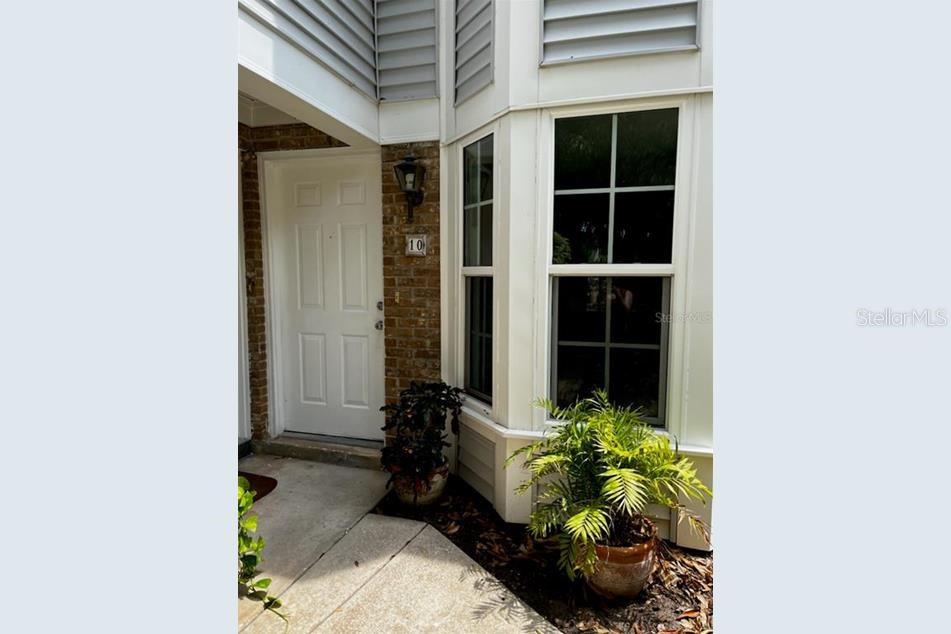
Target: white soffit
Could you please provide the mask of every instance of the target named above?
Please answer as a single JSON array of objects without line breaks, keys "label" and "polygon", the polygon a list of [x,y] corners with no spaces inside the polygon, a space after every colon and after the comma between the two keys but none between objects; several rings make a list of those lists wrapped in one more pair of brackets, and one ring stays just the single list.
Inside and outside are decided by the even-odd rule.
[{"label": "white soffit", "polygon": [[270,105],[246,95],[239,93],[238,98],[238,121],[250,127],[257,127],[300,123],[299,120]]}]

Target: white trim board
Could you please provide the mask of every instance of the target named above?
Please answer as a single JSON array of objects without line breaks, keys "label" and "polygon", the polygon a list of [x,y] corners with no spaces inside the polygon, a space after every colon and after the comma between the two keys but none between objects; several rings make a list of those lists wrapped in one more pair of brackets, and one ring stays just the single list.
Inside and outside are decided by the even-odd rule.
[{"label": "white trim board", "polygon": [[574,107],[594,106],[607,103],[614,104],[634,100],[680,96],[685,95],[714,93],[713,86],[706,85],[696,87],[617,94],[588,98],[554,100],[542,102],[534,102],[508,106],[495,112],[486,121],[441,142],[446,145],[454,144],[476,133],[502,117],[513,112]]},{"label": "white trim board", "polygon": [[243,220],[244,212],[243,203],[242,152],[238,150],[238,239],[239,285],[238,291],[239,305],[239,431],[239,439],[246,440],[252,438],[252,432],[250,420],[250,387],[246,287],[247,279],[246,275]]}]

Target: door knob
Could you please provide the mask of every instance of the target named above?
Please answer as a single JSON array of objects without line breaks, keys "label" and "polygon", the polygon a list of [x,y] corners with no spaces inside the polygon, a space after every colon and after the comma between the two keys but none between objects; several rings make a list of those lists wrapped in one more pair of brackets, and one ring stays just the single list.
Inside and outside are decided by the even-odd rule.
[{"label": "door knob", "polygon": [[377,320],[374,326],[376,330],[381,330],[381,332],[384,328],[384,324],[383,320]]}]

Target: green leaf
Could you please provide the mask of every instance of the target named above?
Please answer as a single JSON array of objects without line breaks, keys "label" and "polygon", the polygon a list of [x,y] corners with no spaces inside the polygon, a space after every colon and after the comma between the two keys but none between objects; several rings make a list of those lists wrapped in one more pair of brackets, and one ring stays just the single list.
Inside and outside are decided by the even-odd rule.
[{"label": "green leaf", "polygon": [[577,548],[573,540],[567,535],[562,534],[559,538],[559,559],[558,564],[566,573],[570,580],[574,580],[575,576],[576,564],[578,552]]},{"label": "green leaf", "polygon": [[632,469],[624,468],[611,468],[601,473],[606,479],[602,488],[602,494],[609,503],[629,515],[642,512],[647,502],[647,493],[646,478]]},{"label": "green leaf", "polygon": [[256,581],[252,586],[256,588],[267,589],[272,581],[272,579],[268,578],[263,578]]},{"label": "green leaf", "polygon": [[250,515],[241,519],[240,524],[241,527],[249,532],[256,532],[258,525],[258,515]]},{"label": "green leaf", "polygon": [[267,598],[267,592],[264,590],[257,590],[248,595],[250,599],[257,601],[265,601]]},{"label": "green leaf", "polygon": [[526,463],[526,465],[535,475],[540,476],[559,472],[562,465],[568,463],[568,458],[563,455],[553,453],[539,456]]},{"label": "green leaf", "polygon": [[559,527],[564,521],[565,512],[559,504],[550,504],[541,505],[531,514],[530,519],[529,528],[533,535],[537,537],[546,537]]},{"label": "green leaf", "polygon": [[609,523],[610,519],[605,509],[599,506],[592,505],[584,507],[565,521],[565,528],[570,537],[576,541],[596,541],[605,537],[609,530]]}]

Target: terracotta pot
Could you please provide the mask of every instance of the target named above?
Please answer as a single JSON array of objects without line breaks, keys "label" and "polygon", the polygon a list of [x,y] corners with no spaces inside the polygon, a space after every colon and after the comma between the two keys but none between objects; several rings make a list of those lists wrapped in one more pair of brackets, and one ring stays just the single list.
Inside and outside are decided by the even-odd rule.
[{"label": "terracotta pot", "polygon": [[404,503],[410,505],[425,506],[430,505],[437,501],[444,491],[448,477],[448,462],[430,473],[427,479],[430,485],[428,489],[425,482],[419,482],[414,492],[414,479],[410,477],[397,475],[394,481],[394,487],[400,500]]},{"label": "terracotta pot", "polygon": [[641,592],[650,577],[656,559],[657,539],[654,535],[646,542],[629,547],[618,547],[603,545],[596,545],[596,552],[599,560],[594,573],[587,580],[588,585],[597,593],[608,598],[633,598]]}]

